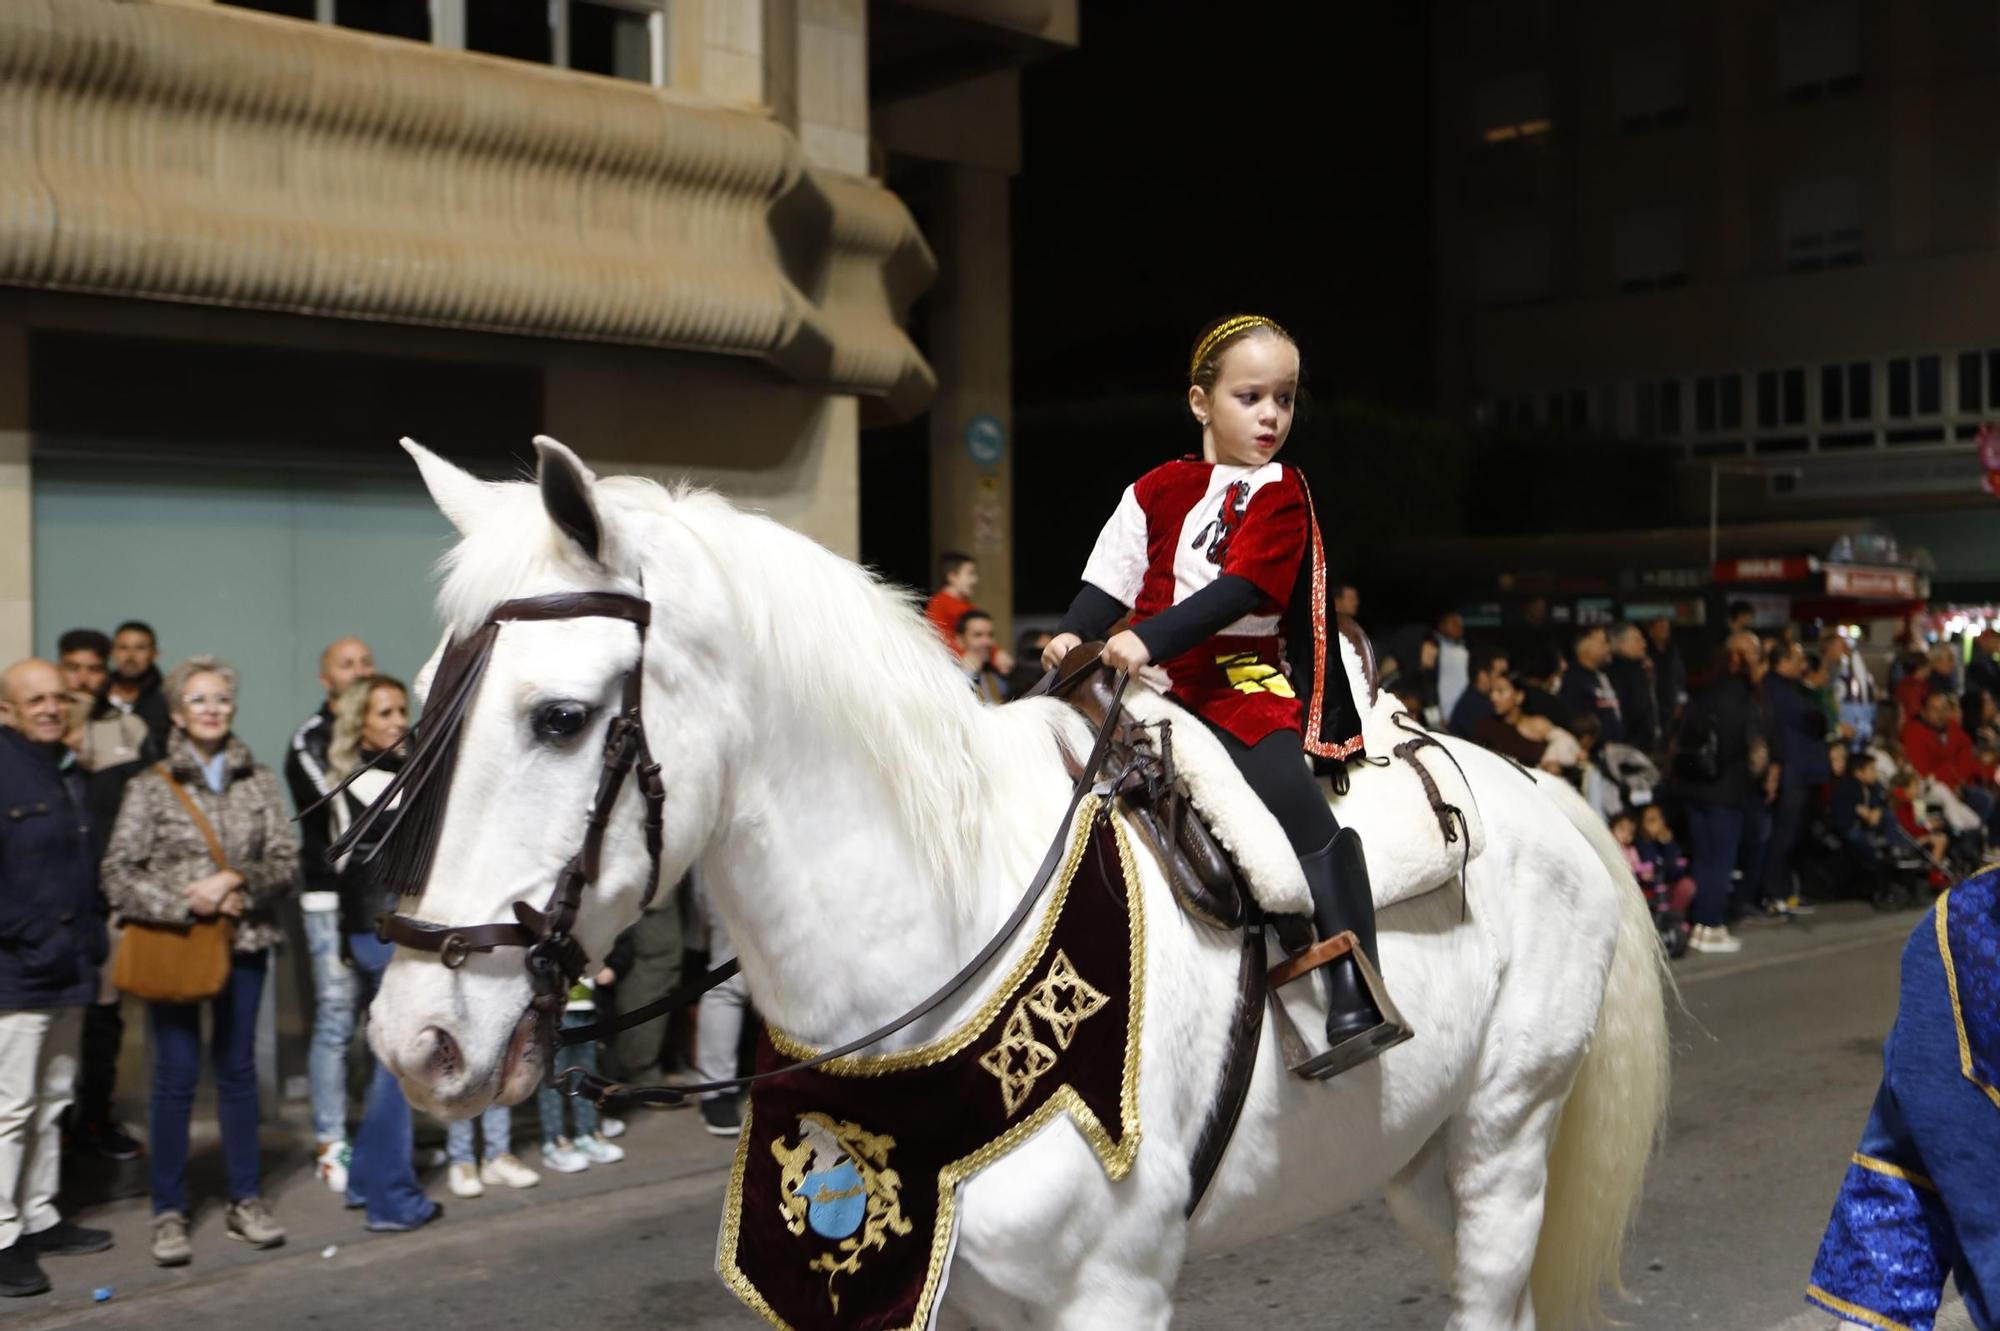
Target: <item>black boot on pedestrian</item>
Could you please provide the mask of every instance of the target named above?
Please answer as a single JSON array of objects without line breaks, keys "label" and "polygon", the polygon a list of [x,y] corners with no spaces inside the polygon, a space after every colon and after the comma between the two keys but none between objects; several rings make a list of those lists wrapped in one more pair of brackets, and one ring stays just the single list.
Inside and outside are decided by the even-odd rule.
[{"label": "black boot on pedestrian", "polygon": [[1360,836],[1353,828],[1343,828],[1326,847],[1300,859],[1314,903],[1314,930],[1323,941],[1345,932],[1353,934],[1357,947],[1319,969],[1325,978],[1328,1000],[1326,1027],[1328,1050],[1293,1069],[1309,1079],[1324,1080],[1377,1057],[1380,1053],[1411,1038],[1414,1033],[1394,1006],[1380,977],[1373,900]]},{"label": "black boot on pedestrian", "polygon": [[60,1219],[56,1224],[36,1233],[27,1235],[25,1241],[38,1256],[67,1256],[92,1254],[108,1250],[115,1245],[111,1231],[81,1226],[68,1219]]},{"label": "black boot on pedestrian", "polygon": [[23,1237],[10,1246],[0,1250],[0,1297],[23,1297],[43,1294],[50,1290],[51,1284],[38,1262],[34,1251],[27,1239]]}]

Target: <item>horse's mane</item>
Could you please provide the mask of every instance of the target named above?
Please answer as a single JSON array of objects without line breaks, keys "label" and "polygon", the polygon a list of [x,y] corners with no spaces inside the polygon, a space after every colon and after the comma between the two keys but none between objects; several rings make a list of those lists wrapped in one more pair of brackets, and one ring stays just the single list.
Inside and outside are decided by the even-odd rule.
[{"label": "horse's mane", "polygon": [[[637,476],[600,480],[593,491],[610,538],[658,545],[654,523],[673,522],[699,546],[732,600],[738,640],[728,654],[770,700],[769,707],[811,717],[868,755],[918,856],[961,909],[969,913],[977,890],[980,812],[993,806],[997,785],[1036,747],[1051,754],[1049,720],[1034,708],[1011,714],[980,704],[909,594],[763,514],[741,511],[719,494],[684,484],[670,488]],[[533,485],[494,486],[494,503],[508,507],[483,521],[445,559],[439,611],[462,632],[480,622],[500,600],[576,586],[581,565],[547,519]],[[606,553],[613,567],[637,567],[656,554],[613,548]],[[671,596],[648,590],[671,613]],[[674,570],[673,583],[689,576],[686,568]]]}]

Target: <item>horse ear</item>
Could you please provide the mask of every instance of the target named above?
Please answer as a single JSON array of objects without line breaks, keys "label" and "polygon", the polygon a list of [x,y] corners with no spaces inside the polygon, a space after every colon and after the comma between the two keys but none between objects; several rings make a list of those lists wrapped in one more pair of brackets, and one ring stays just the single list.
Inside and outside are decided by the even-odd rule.
[{"label": "horse ear", "polygon": [[550,437],[537,435],[534,440],[538,455],[538,481],[545,509],[556,526],[573,541],[590,560],[601,563],[602,529],[591,498],[595,477],[567,447]]},{"label": "horse ear", "polygon": [[461,535],[468,534],[472,524],[483,511],[488,498],[489,483],[482,481],[407,437],[399,442],[416,463],[428,491],[441,512]]}]

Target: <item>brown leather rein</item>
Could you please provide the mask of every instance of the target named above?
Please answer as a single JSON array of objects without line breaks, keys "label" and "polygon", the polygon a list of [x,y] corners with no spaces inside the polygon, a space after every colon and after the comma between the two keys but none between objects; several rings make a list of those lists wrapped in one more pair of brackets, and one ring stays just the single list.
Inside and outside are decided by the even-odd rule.
[{"label": "brown leather rein", "polygon": [[[437,955],[444,966],[457,970],[472,953],[518,946],[526,950],[542,1047],[552,1052],[643,1023],[694,1000],[738,973],[735,960],[710,970],[694,983],[616,1018],[566,1030],[557,1028],[569,991],[590,961],[571,933],[587,890],[597,880],[610,817],[626,778],[635,774],[647,806],[645,829],[652,870],[647,896],[657,887],[666,789],[645,737],[642,706],[645,640],[653,608],[643,597],[594,591],[518,599],[499,604],[478,631],[450,648],[436,673],[457,683],[438,734],[418,738],[417,750],[455,747],[457,727],[467,711],[501,623],[595,617],[621,619],[634,624],[640,634],[640,654],[623,679],[620,709],[607,728],[603,763],[581,846],[560,871],[544,908],[514,902],[512,922],[461,925],[439,924],[391,911],[377,916],[377,936],[389,944]],[[1108,800],[1121,777],[1095,782],[1120,717],[1127,676],[1121,671],[1091,751],[1075,779],[1068,807],[1040,864],[1008,919],[977,953],[936,991],[893,1020],[849,1042],[784,1067],[747,1077],[675,1086],[635,1086],[612,1082],[573,1065],[554,1080],[562,1092],[601,1104],[613,1098],[637,1102],[678,1103],[689,1096],[733,1089],[815,1067],[881,1042],[939,1008],[985,968],[1025,923],[1062,863],[1071,825],[1083,798],[1094,791]],[[450,762],[414,752],[410,763],[334,851],[348,849],[422,772],[450,778]],[[441,827],[441,814],[428,830],[433,839]],[[413,862],[428,864],[429,846]]]}]

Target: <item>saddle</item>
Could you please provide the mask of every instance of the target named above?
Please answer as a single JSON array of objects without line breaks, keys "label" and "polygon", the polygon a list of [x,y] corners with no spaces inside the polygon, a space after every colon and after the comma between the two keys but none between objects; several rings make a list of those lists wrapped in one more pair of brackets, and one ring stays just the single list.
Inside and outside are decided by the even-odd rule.
[{"label": "saddle", "polygon": [[[1249,920],[1248,898],[1236,868],[1194,806],[1175,769],[1171,719],[1143,723],[1126,710],[1113,730],[1101,770],[1107,791],[1124,803],[1131,825],[1159,863],[1180,906],[1192,917],[1217,929],[1236,930]],[[1067,703],[1098,729],[1113,703],[1114,671],[1101,659],[1102,641],[1077,646],[1024,697],[1050,696]],[[1064,761],[1073,779],[1082,771],[1081,759],[1065,747]]]}]

